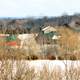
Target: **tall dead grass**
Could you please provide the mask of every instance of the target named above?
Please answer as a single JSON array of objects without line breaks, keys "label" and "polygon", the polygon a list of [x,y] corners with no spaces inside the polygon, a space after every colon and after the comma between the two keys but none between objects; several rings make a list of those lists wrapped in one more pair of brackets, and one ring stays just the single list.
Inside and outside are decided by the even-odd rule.
[{"label": "tall dead grass", "polygon": [[45,64],[43,68],[41,70],[37,69],[39,70],[36,72],[34,67],[29,67],[31,66],[27,63],[24,62],[26,61],[22,61],[18,60],[18,61],[13,60],[9,60],[5,61],[4,60],[0,61],[0,80],[80,80],[80,64],[76,63],[76,67],[73,62],[71,63],[70,68],[68,64],[67,67],[65,64],[65,69],[64,70],[59,67],[61,66],[51,66],[54,68],[52,70],[50,69],[48,64]]},{"label": "tall dead grass", "polygon": [[39,58],[40,57],[39,54],[35,54],[31,49],[28,53],[28,51],[24,49],[18,49],[5,46],[3,47],[1,47],[0,50],[0,60],[4,60],[2,59],[6,60],[10,59],[13,60],[11,59],[19,60],[23,59],[28,60],[34,60]]}]

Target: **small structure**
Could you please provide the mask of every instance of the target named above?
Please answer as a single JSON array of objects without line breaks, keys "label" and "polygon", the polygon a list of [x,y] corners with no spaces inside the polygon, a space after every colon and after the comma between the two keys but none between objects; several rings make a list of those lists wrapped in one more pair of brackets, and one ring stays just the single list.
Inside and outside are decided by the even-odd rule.
[{"label": "small structure", "polygon": [[27,47],[30,41],[35,38],[38,34],[20,34],[16,37],[21,41],[20,45],[20,49],[21,48],[25,47],[26,44],[26,48]]},{"label": "small structure", "polygon": [[4,46],[13,47],[17,46],[17,44],[16,39],[17,39],[16,35],[12,34],[0,34],[0,46]]},{"label": "small structure", "polygon": [[38,55],[40,55],[36,53],[39,53],[40,47],[36,42],[35,37],[39,34],[35,33],[31,33],[29,34],[20,34],[16,37],[19,39],[20,43],[19,49],[20,48],[21,49],[25,49],[26,53],[27,53],[32,56]]},{"label": "small structure", "polygon": [[61,36],[54,35],[52,38],[54,40],[58,40]]},{"label": "small structure", "polygon": [[17,39],[16,35],[12,34],[10,34],[10,35],[6,37],[6,46],[11,46],[9,47],[17,46],[17,44],[16,39]]},{"label": "small structure", "polygon": [[49,26],[47,27],[42,29],[43,32],[44,30],[44,34],[48,36],[49,37],[50,37],[54,40],[55,39],[56,40],[60,38],[60,36],[55,28],[51,26]]}]

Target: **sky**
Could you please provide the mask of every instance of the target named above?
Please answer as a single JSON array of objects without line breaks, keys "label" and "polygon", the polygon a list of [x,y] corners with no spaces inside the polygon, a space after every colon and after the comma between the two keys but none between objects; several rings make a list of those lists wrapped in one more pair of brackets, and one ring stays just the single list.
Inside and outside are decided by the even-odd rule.
[{"label": "sky", "polygon": [[69,14],[70,15],[74,14],[75,13],[80,13],[80,0],[0,0],[0,17],[34,17],[32,16],[36,17],[49,16],[49,17],[54,16],[59,16],[65,13]]}]

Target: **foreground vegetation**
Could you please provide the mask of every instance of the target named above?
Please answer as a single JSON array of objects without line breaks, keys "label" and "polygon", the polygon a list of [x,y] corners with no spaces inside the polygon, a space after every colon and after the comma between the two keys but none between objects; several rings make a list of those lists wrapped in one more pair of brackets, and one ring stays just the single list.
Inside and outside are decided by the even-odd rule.
[{"label": "foreground vegetation", "polygon": [[[47,64],[45,60],[45,64],[43,64],[43,68],[41,69],[40,65],[41,66],[39,63],[40,67],[39,65],[40,68],[37,69],[37,64],[35,69],[35,67],[32,67],[29,65],[30,61],[29,64],[26,60],[26,64],[24,60],[23,61],[19,60],[18,61],[12,60],[6,60],[8,61],[3,60],[1,61],[0,62],[0,80],[80,80],[80,63],[79,63],[80,61],[76,61],[75,63],[75,61],[70,63],[69,65],[67,61],[65,64],[63,60],[63,64],[65,65],[65,68],[63,68],[57,64],[57,65],[52,66],[50,67],[48,62]],[[75,64],[76,62],[76,66]],[[52,67],[52,69],[50,68]],[[54,64],[54,61],[53,62]]]},{"label": "foreground vegetation", "polygon": [[[51,60],[55,60],[56,58],[56,56],[55,55],[50,53],[51,54],[46,54],[46,55],[43,53],[36,53],[36,54],[32,52],[32,51],[28,53],[26,50],[22,49],[15,49],[8,47],[10,48],[6,48],[0,49],[0,60],[8,60],[9,59],[14,60],[12,59],[17,60],[23,60],[21,59],[26,60],[38,60],[36,59],[41,60],[45,60],[46,59]],[[59,57],[56,59],[63,60],[80,60],[80,54],[79,53],[73,54],[74,53],[68,54],[63,53],[65,54],[60,54],[58,55],[57,53],[57,57]]]}]

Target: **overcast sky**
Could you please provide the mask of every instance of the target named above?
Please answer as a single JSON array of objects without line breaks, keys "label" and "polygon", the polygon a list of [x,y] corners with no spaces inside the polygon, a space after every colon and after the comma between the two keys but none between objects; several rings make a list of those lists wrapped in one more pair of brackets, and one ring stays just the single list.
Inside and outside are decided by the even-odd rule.
[{"label": "overcast sky", "polygon": [[38,16],[36,17],[41,16],[59,16],[64,13],[72,14],[77,13],[79,13],[80,11],[80,0],[0,0],[0,17],[23,17]]}]

